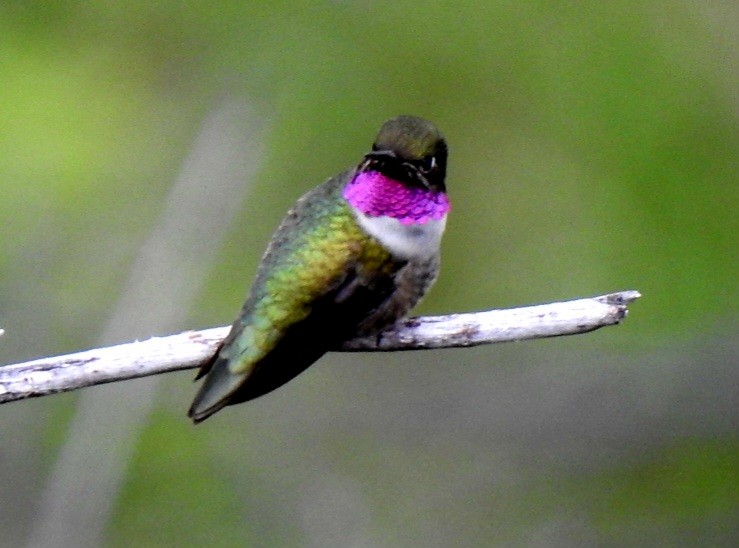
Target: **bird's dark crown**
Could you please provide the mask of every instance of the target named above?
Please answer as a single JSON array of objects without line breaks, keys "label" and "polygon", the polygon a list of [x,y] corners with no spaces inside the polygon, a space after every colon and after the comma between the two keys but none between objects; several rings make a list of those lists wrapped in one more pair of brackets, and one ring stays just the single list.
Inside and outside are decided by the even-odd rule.
[{"label": "bird's dark crown", "polygon": [[404,115],[389,120],[383,124],[372,147],[372,151],[365,155],[365,159],[359,167],[359,171],[378,171],[387,176],[406,184],[444,192],[448,149],[445,139],[433,123],[417,117]]}]

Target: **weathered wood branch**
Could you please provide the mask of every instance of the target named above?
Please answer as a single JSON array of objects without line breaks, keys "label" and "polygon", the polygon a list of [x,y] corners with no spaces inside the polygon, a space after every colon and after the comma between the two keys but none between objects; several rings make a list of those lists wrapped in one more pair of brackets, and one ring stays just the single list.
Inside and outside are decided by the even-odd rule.
[{"label": "weathered wood branch", "polygon": [[[484,344],[585,333],[605,326],[617,324],[627,315],[627,306],[641,296],[638,291],[630,290],[597,297],[518,308],[406,319],[376,336],[347,341],[336,351],[397,351],[477,346]],[[166,337],[156,337],[147,340],[0,367],[0,403],[63,392],[96,385],[197,367],[212,354],[219,343],[228,333],[229,327],[219,327],[198,331],[190,331]]]}]

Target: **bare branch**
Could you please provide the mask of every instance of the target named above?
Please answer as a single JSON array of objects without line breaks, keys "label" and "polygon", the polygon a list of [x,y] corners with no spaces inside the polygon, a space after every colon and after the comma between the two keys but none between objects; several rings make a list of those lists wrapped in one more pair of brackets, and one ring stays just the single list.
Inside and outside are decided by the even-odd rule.
[{"label": "bare branch", "polygon": [[[630,290],[602,296],[519,308],[407,319],[376,336],[351,340],[344,343],[337,351],[392,351],[465,347],[494,343],[586,333],[605,326],[618,324],[627,314],[627,306],[641,296],[638,291]],[[197,331],[190,331],[166,337],[157,337],[142,341],[0,367],[0,403],[74,390],[79,388],[197,367],[213,353],[219,343],[228,333],[228,326]]]}]

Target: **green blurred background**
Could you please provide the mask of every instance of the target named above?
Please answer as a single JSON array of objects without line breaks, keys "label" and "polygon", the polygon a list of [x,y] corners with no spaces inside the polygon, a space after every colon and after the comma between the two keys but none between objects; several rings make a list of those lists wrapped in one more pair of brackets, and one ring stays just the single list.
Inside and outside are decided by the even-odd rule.
[{"label": "green blurred background", "polygon": [[[450,144],[449,192],[454,205],[444,244],[442,275],[419,313],[439,313],[531,304],[637,288],[643,295],[624,324],[583,336],[472,349],[380,355],[335,353],[268,398],[232,408],[196,428],[184,416],[194,391],[189,372],[16,403],[0,408],[0,529],[4,543],[33,543],[47,518],[52,479],[64,450],[92,464],[62,481],[65,506],[82,505],[99,486],[107,506],[59,527],[71,534],[97,530],[76,545],[145,546],[416,546],[729,545],[739,542],[739,280],[739,39],[739,7],[733,2],[338,2],[4,2],[0,7],[0,328],[0,362],[7,363],[230,322],[238,311],[269,235],[297,195],[362,158],[382,120],[404,112],[436,121]],[[223,189],[204,171],[194,208],[173,217],[195,219],[205,234],[220,225],[221,237],[188,258],[200,275],[188,300],[164,295],[182,279],[178,267],[150,286],[146,304],[110,319],[168,206],[175,181],[193,173],[187,158],[214,158],[243,140],[250,155],[232,154],[240,196],[230,216],[207,206]],[[125,448],[109,484],[95,465],[105,460],[115,439]],[[141,410],[138,421],[85,402],[97,394],[111,405]],[[85,421],[103,430],[78,443],[69,433]],[[163,312],[165,319],[144,320],[145,308]],[[196,235],[171,244],[183,250]]]}]

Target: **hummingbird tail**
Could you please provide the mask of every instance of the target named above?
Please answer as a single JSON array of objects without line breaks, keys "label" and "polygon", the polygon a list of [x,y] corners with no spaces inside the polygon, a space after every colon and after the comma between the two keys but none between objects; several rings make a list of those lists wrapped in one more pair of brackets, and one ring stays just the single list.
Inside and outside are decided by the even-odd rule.
[{"label": "hummingbird tail", "polygon": [[[227,360],[216,358],[207,371],[205,378],[187,414],[196,424],[206,419],[230,403],[233,395],[243,382],[247,374],[234,374],[229,369]],[[198,378],[203,375],[198,374]]]}]

